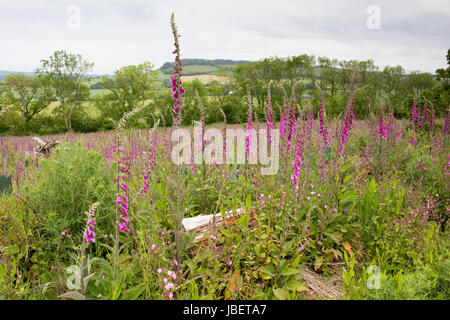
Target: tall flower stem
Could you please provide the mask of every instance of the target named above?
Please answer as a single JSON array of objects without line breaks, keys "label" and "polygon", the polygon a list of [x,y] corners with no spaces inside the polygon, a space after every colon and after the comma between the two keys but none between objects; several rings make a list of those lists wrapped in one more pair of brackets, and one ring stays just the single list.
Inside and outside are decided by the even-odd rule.
[{"label": "tall flower stem", "polygon": [[80,288],[83,295],[86,291],[84,277],[85,255],[85,250],[89,242],[95,242],[95,234],[93,230],[95,223],[95,217],[94,219],[95,212],[98,206],[98,203],[95,203],[90,206],[88,214],[88,218],[86,223],[85,230],[81,247],[80,260]]},{"label": "tall flower stem", "polygon": [[[115,221],[116,219],[115,227],[114,250],[114,271],[113,276],[114,282],[116,282],[118,277],[118,267],[119,245],[119,230],[118,226],[119,220],[119,206],[116,202],[116,214]],[[119,150],[120,146],[120,141],[119,134],[116,134],[116,145],[117,165],[117,169],[116,173],[118,178],[120,176],[120,163],[119,165],[120,158],[120,154]],[[121,194],[120,193],[120,185],[119,179],[117,179],[116,187],[117,195]]]},{"label": "tall flower stem", "polygon": [[[181,116],[182,102],[181,95],[184,94],[184,90],[181,85],[181,69],[182,71],[181,63],[179,45],[179,36],[175,22],[174,13],[172,13],[171,18],[171,26],[174,39],[174,43],[175,49],[173,52],[176,56],[175,57],[175,63],[174,70],[172,78],[172,89],[173,93],[172,98],[175,100],[173,113],[174,112],[176,118],[175,125],[175,129],[179,129],[181,124]],[[181,189],[181,167],[179,164],[177,167],[177,201],[174,225],[175,229],[176,261],[179,262],[180,260],[180,233],[181,223],[183,216],[183,212],[181,212],[181,198],[182,194]]]},{"label": "tall flower stem", "polygon": [[[130,231],[120,222],[121,220],[119,216],[119,208],[125,214],[127,207],[123,207],[124,205],[122,201],[127,202],[129,201],[125,193],[123,195],[123,200],[120,195],[121,191],[121,186],[120,181],[121,175],[121,171],[120,167],[121,163],[121,142],[123,133],[123,129],[128,119],[135,114],[136,114],[144,109],[145,105],[140,106],[140,107],[130,111],[123,116],[117,125],[115,138],[116,144],[117,169],[116,174],[116,190],[117,194],[116,207],[115,228],[114,249],[114,261],[113,278],[115,282],[118,280],[118,269],[119,247],[119,229],[126,232]],[[128,168],[126,168],[126,174],[129,174]],[[123,222],[123,218],[127,221],[126,217],[122,217]]]},{"label": "tall flower stem", "polygon": [[[203,185],[206,181],[206,177],[207,175],[206,164],[204,160],[203,162],[203,158],[205,146],[204,134],[205,122],[205,110],[204,105],[199,95],[197,90],[195,90],[196,98],[198,102],[200,108],[200,112],[201,132],[200,137],[201,143],[200,150],[202,157],[202,173]],[[205,190],[203,190],[201,194],[205,195]],[[223,113],[222,109],[221,112]]]},{"label": "tall flower stem", "polygon": [[266,129],[268,137],[268,147],[270,148],[272,137],[272,132],[274,127],[272,118],[273,116],[273,112],[271,98],[271,80],[267,85],[267,102],[266,121]]},{"label": "tall flower stem", "polygon": [[250,160],[250,156],[252,145],[251,145],[253,141],[251,140],[253,139],[251,131],[252,130],[253,116],[253,112],[252,99],[250,88],[251,87],[247,86],[247,93],[248,113],[247,111],[248,119],[246,139],[246,152],[247,160],[244,165],[245,171],[246,174],[248,170],[248,164]]},{"label": "tall flower stem", "polygon": [[84,266],[86,242],[83,236],[83,239],[81,247],[80,267],[80,287],[81,291],[84,295],[85,292],[84,281]]},{"label": "tall flower stem", "polygon": [[[326,167],[325,169],[325,163],[324,154],[328,147],[329,151],[329,143],[328,130],[327,125],[325,119],[326,114],[325,109],[325,101],[323,92],[319,85],[316,82],[316,86],[320,93],[320,102],[318,114],[319,125],[319,129],[322,140],[322,144],[320,156],[320,169],[322,180],[325,176]],[[327,161],[329,160],[327,155]]]}]

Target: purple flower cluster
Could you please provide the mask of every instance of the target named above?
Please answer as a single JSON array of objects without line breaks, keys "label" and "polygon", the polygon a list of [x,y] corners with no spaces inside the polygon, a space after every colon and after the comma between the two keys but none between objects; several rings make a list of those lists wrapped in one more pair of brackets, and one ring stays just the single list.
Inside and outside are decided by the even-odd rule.
[{"label": "purple flower cluster", "polygon": [[392,112],[393,111],[389,112],[387,118],[387,122],[385,126],[386,132],[388,136],[391,136],[394,132],[395,131],[394,124],[394,116]]},{"label": "purple flower cluster", "polygon": [[[126,194],[128,190],[128,186],[126,182],[127,178],[130,174],[131,161],[130,161],[125,154],[119,161],[119,168],[122,176],[117,176],[116,180],[119,184],[120,189],[122,192],[122,194],[118,193],[116,201],[117,205],[122,213],[121,221],[118,222],[118,226],[121,231],[129,233],[130,229],[127,226],[129,222],[128,203],[129,200]],[[120,149],[122,156],[124,151],[125,150]]]},{"label": "purple flower cluster", "polygon": [[411,112],[412,112],[412,119],[414,123],[415,123],[418,118],[418,111],[417,107],[416,98],[414,98],[413,104]]},{"label": "purple flower cluster", "polygon": [[380,140],[382,137],[385,141],[387,138],[387,129],[385,125],[384,126],[383,117],[383,110],[384,109],[380,108],[380,115],[378,127],[378,131],[377,140]]},{"label": "purple flower cluster", "polygon": [[127,228],[127,224],[129,223],[128,216],[129,216],[128,209],[128,198],[125,192],[122,196],[118,195],[117,198],[117,204],[122,212],[121,222],[118,222],[118,226],[121,231],[129,233],[130,229]]},{"label": "purple flower cluster", "polygon": [[296,116],[295,113],[295,103],[292,98],[292,103],[291,107],[289,111],[289,124],[287,140],[288,144],[287,150],[289,151],[291,147],[291,143],[292,137],[295,131]]},{"label": "purple flower cluster", "polygon": [[415,148],[416,146],[416,142],[413,135],[412,137],[411,135],[410,144],[413,145]]},{"label": "purple flower cluster", "polygon": [[248,113],[248,123],[246,129],[247,127],[246,144],[246,153],[249,154],[252,140],[252,134],[251,136],[252,122],[253,118],[252,103],[250,95],[249,96],[248,100],[249,98],[248,106],[249,104],[247,115]]},{"label": "purple flower cluster", "polygon": [[267,117],[266,130],[268,134],[268,140],[269,144],[271,143],[272,135],[271,131],[274,129],[273,122],[272,115],[273,117],[273,111],[271,103],[271,99],[270,96],[269,96],[267,108]]},{"label": "purple flower cluster", "polygon": [[391,110],[388,114],[386,123],[385,128],[387,137],[391,137],[392,147],[394,147],[396,142],[397,139],[398,141],[398,136],[396,136],[396,131],[394,126],[395,122],[394,123],[395,118]]},{"label": "purple flower cluster", "polygon": [[450,112],[448,112],[444,122],[443,131],[444,134],[450,134]]},{"label": "purple flower cluster", "polygon": [[88,214],[87,212],[89,220],[87,221],[86,228],[84,232],[84,238],[86,242],[87,243],[91,242],[95,242],[95,234],[94,230],[93,230],[96,224],[95,212],[95,208],[93,208]]},{"label": "purple flower cluster", "polygon": [[282,113],[280,117],[280,135],[281,139],[284,139],[286,137],[287,131],[287,111],[285,106],[285,110]]},{"label": "purple flower cluster", "polygon": [[429,126],[430,131],[433,131],[433,127],[434,113],[432,108],[430,112],[430,117],[429,122],[430,128]]},{"label": "purple flower cluster", "polygon": [[293,181],[296,187],[296,191],[298,188],[299,180],[300,172],[301,174],[302,157],[303,139],[302,135],[299,129],[297,133],[296,146],[296,156],[294,160],[293,158],[292,164],[293,170],[294,168],[294,173],[291,177],[291,181]]},{"label": "purple flower cluster", "polygon": [[323,109],[322,102],[319,107],[318,117],[319,119],[319,127],[320,133],[324,142],[325,146],[328,146],[329,144],[328,130],[324,120]]},{"label": "purple flower cluster", "polygon": [[348,135],[352,129],[353,119],[354,121],[353,104],[353,99],[351,99],[348,105],[345,118],[344,125],[342,128],[341,140],[341,144],[339,148],[339,157],[340,157],[343,151],[345,143],[347,142],[348,136]]},{"label": "purple flower cluster", "polygon": [[181,110],[183,101],[182,102],[181,95],[185,94],[185,90],[184,89],[181,85],[181,69],[182,71],[181,64],[181,60],[179,63],[178,62],[179,66],[177,69],[177,63],[175,66],[172,78],[171,77],[172,91],[173,92],[172,97],[175,101],[176,100],[173,107],[173,111],[177,118],[176,119],[179,125],[180,121],[179,112]]},{"label": "purple flower cluster", "polygon": [[423,107],[421,120],[420,121],[419,126],[423,126],[428,115],[428,110],[427,108],[426,101]]},{"label": "purple flower cluster", "polygon": [[147,194],[148,193],[149,183],[148,181],[149,179],[148,175],[151,173],[151,170],[148,170],[146,173],[145,169],[142,171],[144,183],[143,193]]},{"label": "purple flower cluster", "polygon": [[345,146],[346,142],[347,142],[349,133],[351,132],[354,118],[353,105],[355,95],[356,91],[354,86],[356,77],[356,72],[354,72],[352,77],[352,81],[350,87],[350,91],[347,104],[346,111],[345,119],[341,134],[341,143],[338,150],[338,157],[340,158]]},{"label": "purple flower cluster", "polygon": [[172,281],[176,281],[177,280],[177,276],[175,271],[169,270],[165,274],[163,269],[158,267],[157,272],[162,278],[162,280],[165,292],[164,295],[165,296],[172,300],[174,296],[173,294],[173,290],[175,285]]},{"label": "purple flower cluster", "polygon": [[309,143],[311,137],[312,129],[313,131],[314,120],[313,107],[311,104],[310,109],[308,116],[307,123],[308,124],[307,129],[307,143]]}]

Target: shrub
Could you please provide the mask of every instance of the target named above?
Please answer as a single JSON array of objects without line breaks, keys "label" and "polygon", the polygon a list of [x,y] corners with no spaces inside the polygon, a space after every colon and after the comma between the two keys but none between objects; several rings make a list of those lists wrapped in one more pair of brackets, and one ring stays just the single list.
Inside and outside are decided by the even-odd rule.
[{"label": "shrub", "polygon": [[[114,224],[114,178],[112,172],[108,171],[103,161],[101,153],[83,148],[81,143],[71,144],[65,144],[54,150],[54,154],[50,158],[43,159],[34,179],[24,187],[24,194],[37,212],[39,228],[46,250],[55,250],[59,252],[69,246],[69,238],[76,244],[81,243],[82,235],[86,217],[84,213],[92,203],[99,202],[97,213],[97,221],[96,232],[100,241],[104,234],[112,231]],[[67,235],[61,235],[62,230]]]}]

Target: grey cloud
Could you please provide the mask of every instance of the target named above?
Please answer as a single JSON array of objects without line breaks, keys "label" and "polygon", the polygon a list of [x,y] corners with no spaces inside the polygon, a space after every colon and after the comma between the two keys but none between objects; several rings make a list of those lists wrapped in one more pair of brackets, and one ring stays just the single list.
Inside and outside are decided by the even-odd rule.
[{"label": "grey cloud", "polygon": [[[117,0],[65,0],[56,2],[50,0],[30,1],[0,1],[0,36],[2,43],[0,54],[0,69],[10,69],[28,71],[34,69],[42,58],[49,56],[54,50],[65,49],[83,54],[96,65],[94,73],[110,73],[121,66],[149,60],[158,66],[172,59],[172,41],[169,20],[171,11],[175,11],[177,23],[181,32],[182,57],[211,58],[254,59],[277,55],[282,56],[306,53],[344,59],[373,58],[379,66],[401,64],[408,70],[432,71],[445,65],[445,54],[449,46],[450,14],[450,2],[445,0],[415,1],[349,1],[300,1],[296,0],[276,1],[222,1],[200,0],[181,1]],[[66,9],[71,3],[81,7],[81,30],[68,30],[65,25],[67,17]],[[370,30],[366,29],[367,7],[373,4],[381,7],[381,30]]]}]

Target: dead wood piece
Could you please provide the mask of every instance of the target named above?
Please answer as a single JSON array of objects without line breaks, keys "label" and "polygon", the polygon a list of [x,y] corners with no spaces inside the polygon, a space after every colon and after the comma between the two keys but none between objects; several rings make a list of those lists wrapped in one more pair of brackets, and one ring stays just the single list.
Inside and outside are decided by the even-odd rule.
[{"label": "dead wood piece", "polygon": [[55,140],[50,140],[47,142],[38,137],[33,137],[32,139],[37,145],[34,149],[35,153],[49,154],[53,148],[57,146],[59,143],[59,141]]},{"label": "dead wood piece", "polygon": [[[228,225],[233,225],[242,215],[246,213],[246,208],[240,208],[233,211],[234,210],[227,211],[222,215],[221,213],[206,215],[202,215],[190,218],[186,218],[182,220],[182,225],[186,231],[196,230],[196,235],[194,241],[194,243],[202,242],[206,240],[206,235],[214,230],[214,228],[221,227],[225,227]],[[249,211],[250,218],[249,220],[249,224],[252,228],[256,223],[255,214],[255,208],[250,208]]]}]

